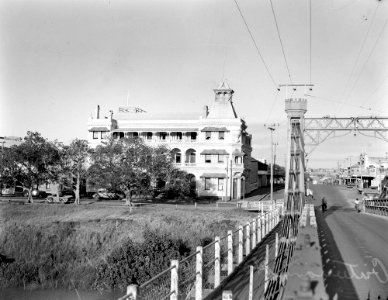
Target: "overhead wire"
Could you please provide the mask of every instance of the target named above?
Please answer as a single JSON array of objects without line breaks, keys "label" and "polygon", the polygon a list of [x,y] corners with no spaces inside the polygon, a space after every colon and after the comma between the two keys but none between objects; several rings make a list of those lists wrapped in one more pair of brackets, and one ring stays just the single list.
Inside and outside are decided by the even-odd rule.
[{"label": "overhead wire", "polygon": [[[353,76],[357,65],[360,58],[362,52],[364,48],[371,29],[374,22],[375,17],[378,9],[379,7],[380,1],[378,1],[375,9],[373,15],[372,19],[365,36],[363,40],[359,51],[351,72],[346,85],[345,88],[344,93],[346,92],[347,88],[348,87]],[[345,102],[346,104],[350,95],[348,93],[348,97],[347,95]]]},{"label": "overhead wire", "polygon": [[272,82],[276,89],[278,89],[278,86],[275,81],[264,59],[255,40],[251,31],[240,8],[237,2],[237,0],[234,0],[240,15],[251,38],[252,41],[261,60],[266,69],[269,76]]},{"label": "overhead wire", "polygon": [[352,104],[348,104],[344,102],[333,100],[328,99],[326,98],[315,96],[308,94],[303,94],[308,97],[320,99],[329,102],[336,103],[341,105],[345,105],[354,107],[359,108],[370,111],[376,112],[383,113],[384,111],[372,109],[367,107]]},{"label": "overhead wire", "polygon": [[278,25],[276,16],[274,8],[272,1],[273,0],[270,0],[271,7],[274,18],[275,23],[277,30],[277,32],[281,47],[283,55],[287,70],[291,85],[293,83],[290,72],[289,66],[287,61],[285,52],[283,44],[280,33],[279,27]]},{"label": "overhead wire", "polygon": [[279,90],[276,91],[274,102],[273,100],[272,105],[269,113],[265,122],[266,123],[268,123],[268,121],[270,118],[272,114],[274,108],[277,102],[279,93]]},{"label": "overhead wire", "polygon": [[[353,91],[361,76],[362,75],[365,68],[376,47],[376,46],[381,38],[388,21],[388,19],[387,18],[380,32],[378,37],[375,42],[366,60],[364,63],[358,76],[352,87],[350,94],[350,96]],[[368,99],[367,99],[361,104],[364,105],[367,100],[368,102]]]},{"label": "overhead wire", "polygon": [[309,72],[310,85],[312,82],[312,15],[311,0],[309,0],[309,17],[310,15],[309,22],[309,28],[310,40],[309,38],[310,54],[309,60],[310,64],[310,74]]}]

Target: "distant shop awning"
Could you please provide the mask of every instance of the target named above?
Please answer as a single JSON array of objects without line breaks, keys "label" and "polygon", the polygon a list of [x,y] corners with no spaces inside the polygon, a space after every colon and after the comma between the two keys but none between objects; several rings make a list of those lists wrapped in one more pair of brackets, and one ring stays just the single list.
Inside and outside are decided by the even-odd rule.
[{"label": "distant shop awning", "polygon": [[226,155],[230,154],[223,149],[206,149],[208,150],[204,150],[199,154],[204,155]]},{"label": "distant shop awning", "polygon": [[238,156],[239,157],[240,156],[242,157],[246,154],[244,152],[240,151],[237,149],[235,149],[232,154],[234,155],[232,156]]},{"label": "distant shop awning", "polygon": [[224,132],[229,132],[229,130],[225,127],[206,127],[202,129],[201,128],[201,132],[221,132],[219,131]]},{"label": "distant shop awning", "polygon": [[180,127],[181,128],[121,128],[113,130],[112,132],[197,132],[198,130],[198,128]]},{"label": "distant shop awning", "polygon": [[88,130],[91,132],[97,132],[95,131],[100,132],[106,132],[111,131],[106,127],[92,127],[92,128]]},{"label": "distant shop awning", "polygon": [[224,173],[205,173],[200,176],[202,178],[226,178],[226,174]]}]

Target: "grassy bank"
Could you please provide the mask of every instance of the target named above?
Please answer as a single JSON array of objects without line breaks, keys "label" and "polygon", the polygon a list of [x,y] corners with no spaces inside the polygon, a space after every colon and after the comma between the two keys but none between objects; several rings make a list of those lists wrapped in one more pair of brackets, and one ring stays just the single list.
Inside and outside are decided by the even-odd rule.
[{"label": "grassy bank", "polygon": [[121,206],[111,207],[92,205],[56,205],[40,204],[28,205],[0,204],[1,225],[0,230],[0,254],[8,258],[0,261],[0,287],[9,287],[24,286],[28,288],[39,287],[67,287],[71,288],[100,289],[124,288],[126,284],[143,282],[170,265],[170,259],[183,257],[216,235],[223,235],[228,230],[243,224],[252,219],[253,215],[236,209],[226,208],[182,206],[152,205],[136,208],[131,214],[127,208]]}]

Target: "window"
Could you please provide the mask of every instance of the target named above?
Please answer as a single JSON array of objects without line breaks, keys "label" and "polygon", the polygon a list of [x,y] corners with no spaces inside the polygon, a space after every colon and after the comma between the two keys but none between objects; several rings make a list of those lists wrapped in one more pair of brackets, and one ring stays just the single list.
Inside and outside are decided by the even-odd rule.
[{"label": "window", "polygon": [[235,159],[235,164],[241,164],[242,162],[242,157],[238,156],[236,156]]},{"label": "window", "polygon": [[211,179],[209,178],[205,178],[205,190],[210,190]]},{"label": "window", "polygon": [[177,140],[182,140],[182,132],[177,132]]},{"label": "window", "polygon": [[166,140],[167,134],[166,132],[160,132],[160,139],[162,140]]},{"label": "window", "polygon": [[147,138],[146,136],[147,140],[151,140],[153,135],[152,132],[147,132]]},{"label": "window", "polygon": [[184,161],[188,164],[195,164],[196,160],[196,154],[195,150],[191,149],[188,149],[186,152],[186,161]]},{"label": "window", "polygon": [[179,152],[178,151],[175,155],[175,162],[179,164],[181,163],[181,153]]},{"label": "window", "polygon": [[101,132],[101,139],[106,139],[107,137],[107,132]]},{"label": "window", "polygon": [[196,140],[197,134],[196,132],[191,132],[190,134],[191,140]]},{"label": "window", "polygon": [[218,163],[224,163],[224,155],[218,155]]},{"label": "window", "polygon": [[224,136],[225,132],[224,131],[220,131],[219,134],[219,140],[224,140]]},{"label": "window", "polygon": [[206,131],[205,135],[206,133],[206,140],[207,140],[211,139],[211,132],[210,131]]},{"label": "window", "polygon": [[95,131],[93,133],[93,139],[98,139],[99,137],[99,133],[101,132]]},{"label": "window", "polygon": [[211,155],[210,154],[206,154],[205,157],[205,163],[211,163]]},{"label": "window", "polygon": [[224,189],[224,178],[218,178],[218,190],[221,191]]}]

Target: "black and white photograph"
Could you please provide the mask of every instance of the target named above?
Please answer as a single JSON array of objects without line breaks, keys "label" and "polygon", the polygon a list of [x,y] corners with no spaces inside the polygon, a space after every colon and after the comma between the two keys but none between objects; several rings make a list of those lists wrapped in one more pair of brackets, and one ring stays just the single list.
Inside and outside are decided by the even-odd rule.
[{"label": "black and white photograph", "polygon": [[0,1],[0,300],[357,300],[388,300],[388,0],[6,0]]}]

